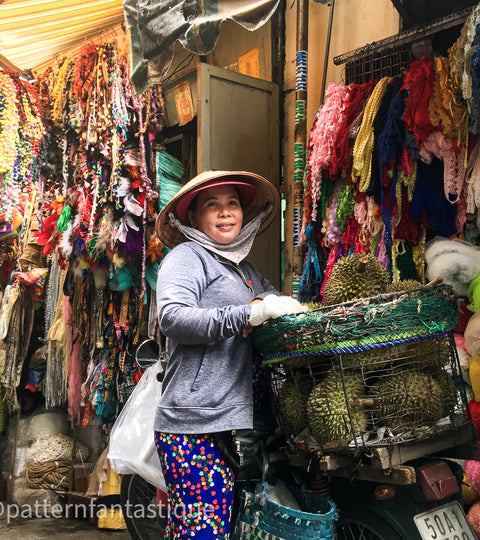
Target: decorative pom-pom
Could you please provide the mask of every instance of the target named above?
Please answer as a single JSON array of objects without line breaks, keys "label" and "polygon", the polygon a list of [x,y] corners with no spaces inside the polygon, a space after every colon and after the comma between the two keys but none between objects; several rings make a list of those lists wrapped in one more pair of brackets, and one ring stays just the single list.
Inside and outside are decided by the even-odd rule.
[{"label": "decorative pom-pom", "polygon": [[476,460],[467,460],[465,463],[465,476],[469,485],[480,495],[480,461]]},{"label": "decorative pom-pom", "polygon": [[467,515],[467,519],[474,530],[478,538],[480,538],[480,501],[472,505]]}]

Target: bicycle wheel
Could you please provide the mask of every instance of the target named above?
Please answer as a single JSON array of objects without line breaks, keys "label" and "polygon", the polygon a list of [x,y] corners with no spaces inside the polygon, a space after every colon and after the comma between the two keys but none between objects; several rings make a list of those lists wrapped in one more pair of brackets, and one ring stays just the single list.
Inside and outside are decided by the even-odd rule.
[{"label": "bicycle wheel", "polygon": [[129,533],[133,540],[158,540],[163,538],[167,517],[167,512],[166,508],[158,505],[157,500],[157,489],[138,475],[122,475],[120,498],[125,522]]},{"label": "bicycle wheel", "polygon": [[402,540],[402,537],[398,535],[391,525],[374,514],[364,513],[362,517],[356,516],[344,516],[340,518],[335,527],[337,540]]}]

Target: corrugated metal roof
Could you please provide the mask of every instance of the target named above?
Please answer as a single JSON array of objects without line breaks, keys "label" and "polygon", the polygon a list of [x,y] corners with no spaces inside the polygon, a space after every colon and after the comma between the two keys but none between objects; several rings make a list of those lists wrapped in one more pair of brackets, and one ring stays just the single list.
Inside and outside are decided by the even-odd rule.
[{"label": "corrugated metal roof", "polygon": [[123,22],[123,13],[122,0],[4,0],[0,5],[0,53],[21,69],[26,70],[34,67],[62,53],[79,45],[84,41],[93,37]]}]

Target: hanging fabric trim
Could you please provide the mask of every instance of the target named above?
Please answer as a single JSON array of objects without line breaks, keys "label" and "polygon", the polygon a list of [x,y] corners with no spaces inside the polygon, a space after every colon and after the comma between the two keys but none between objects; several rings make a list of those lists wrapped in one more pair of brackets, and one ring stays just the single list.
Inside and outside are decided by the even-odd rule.
[{"label": "hanging fabric trim", "polygon": [[354,182],[358,182],[360,191],[365,192],[370,184],[372,152],[374,143],[373,123],[376,114],[380,106],[382,98],[391,79],[388,77],[384,77],[378,82],[366,104],[361,127],[354,144],[353,153],[352,178]]}]

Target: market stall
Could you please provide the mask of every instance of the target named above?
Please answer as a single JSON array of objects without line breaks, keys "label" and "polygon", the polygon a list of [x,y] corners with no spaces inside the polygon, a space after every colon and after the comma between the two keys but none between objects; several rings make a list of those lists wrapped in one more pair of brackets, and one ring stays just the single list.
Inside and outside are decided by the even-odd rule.
[{"label": "market stall", "polygon": [[[480,49],[476,42],[480,8],[475,7],[447,56],[421,55],[397,75],[382,75],[359,84],[329,84],[326,100],[317,112],[309,135],[306,171],[300,170],[304,188],[302,236],[305,256],[298,297],[309,309],[299,317],[264,326],[255,336],[255,345],[269,374],[277,418],[288,445],[302,456],[316,456],[321,471],[349,474],[368,458],[369,472],[381,476],[386,469],[394,481],[410,482],[413,472],[402,465],[409,458],[470,443],[478,420],[478,326],[479,226],[478,166],[480,147]],[[56,57],[33,84],[12,68],[0,69],[0,175],[4,188],[0,194],[0,247],[2,255],[0,333],[1,432],[6,436],[1,466],[11,474],[8,497],[18,501],[44,500],[54,505],[60,491],[74,504],[120,493],[120,482],[105,456],[110,429],[144,372],[135,360],[136,347],[146,338],[158,337],[154,291],[158,265],[166,251],[153,232],[156,215],[185,180],[183,163],[168,153],[168,145],[198,138],[200,166],[219,167],[216,155],[242,161],[252,159],[274,179],[278,179],[276,122],[278,93],[273,84],[203,63],[170,82],[167,97],[175,107],[180,82],[199,99],[187,101],[184,131],[170,130],[164,89],[154,83],[142,93],[135,92],[123,36],[98,42],[89,41],[63,57]],[[235,125],[239,139],[224,136],[210,105],[213,100],[228,110],[231,87],[244,96],[259,139],[268,141],[268,148]],[[270,240],[265,250],[276,273],[279,247]],[[125,527],[118,515],[100,522],[100,527]],[[228,142],[228,150],[212,156],[205,148]],[[243,127],[248,114],[240,107],[235,122]],[[211,94],[214,79],[225,85]],[[306,66],[302,64],[302,83],[306,85]],[[247,140],[238,154],[240,136]],[[440,276],[444,285],[430,282]]]},{"label": "market stall", "polygon": [[[478,392],[476,364],[476,292],[480,257],[478,227],[477,167],[478,153],[478,44],[479,6],[472,10],[446,55],[422,54],[397,73],[386,61],[376,78],[352,84],[329,84],[324,102],[316,113],[308,139],[307,164],[303,178],[304,198],[302,234],[306,251],[298,295],[311,311],[270,323],[258,333],[256,344],[271,375],[273,393],[281,426],[296,454],[306,453],[325,473],[381,480],[383,468],[389,471],[384,482],[403,483],[416,482],[403,463],[431,453],[461,457],[477,464],[478,454],[468,443],[476,440]],[[433,297],[451,304],[451,317],[442,307],[430,305]],[[472,507],[469,519],[474,525],[478,508]],[[443,286],[428,283],[437,278],[443,280]],[[413,320],[405,310],[411,301]]]}]

